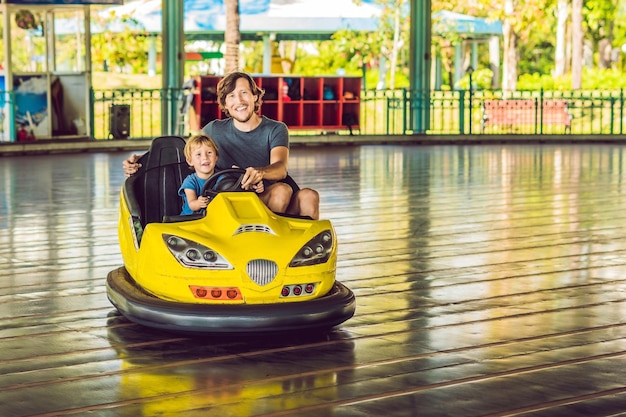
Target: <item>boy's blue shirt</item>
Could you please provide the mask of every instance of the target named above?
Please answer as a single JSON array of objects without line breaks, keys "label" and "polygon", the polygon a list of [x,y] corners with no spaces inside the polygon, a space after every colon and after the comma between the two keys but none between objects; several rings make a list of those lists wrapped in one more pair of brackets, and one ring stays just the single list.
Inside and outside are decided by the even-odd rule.
[{"label": "boy's blue shirt", "polygon": [[190,189],[195,190],[197,196],[199,196],[207,180],[198,177],[196,173],[192,173],[185,178],[181,186],[178,191],[178,193],[183,199],[183,205],[181,215],[193,214],[194,212],[190,209],[184,189]]}]

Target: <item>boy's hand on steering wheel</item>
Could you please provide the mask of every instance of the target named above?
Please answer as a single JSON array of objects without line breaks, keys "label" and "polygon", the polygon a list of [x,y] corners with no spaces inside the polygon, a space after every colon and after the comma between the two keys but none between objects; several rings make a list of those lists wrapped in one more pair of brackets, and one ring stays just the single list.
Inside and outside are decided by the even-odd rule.
[{"label": "boy's hand on steering wheel", "polygon": [[264,192],[264,183],[265,182],[261,181],[252,186],[253,190],[258,194],[260,194]]}]

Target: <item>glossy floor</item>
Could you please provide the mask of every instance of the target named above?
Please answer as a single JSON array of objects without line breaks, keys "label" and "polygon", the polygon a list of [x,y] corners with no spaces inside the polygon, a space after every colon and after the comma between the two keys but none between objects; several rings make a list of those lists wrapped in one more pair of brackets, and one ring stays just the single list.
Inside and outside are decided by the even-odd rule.
[{"label": "glossy floor", "polygon": [[293,149],[290,171],[300,182],[320,190],[323,216],[333,220],[340,242],[337,277],[358,296],[355,317],[325,334],[288,334],[247,337],[189,337],[146,329],[122,319],[107,300],[104,283],[107,272],[121,265],[116,233],[118,194],[123,178],[120,162],[128,153],[9,157],[0,158],[0,417],[85,415],[110,416],[502,416],[506,415],[571,416],[619,415],[626,409],[626,149],[620,145],[564,145],[312,147]]}]

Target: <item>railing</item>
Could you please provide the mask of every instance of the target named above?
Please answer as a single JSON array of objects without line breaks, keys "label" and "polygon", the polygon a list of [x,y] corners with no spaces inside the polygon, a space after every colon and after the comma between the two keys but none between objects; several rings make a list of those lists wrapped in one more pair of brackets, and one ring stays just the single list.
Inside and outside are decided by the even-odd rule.
[{"label": "railing", "polygon": [[[616,91],[571,91],[567,92],[549,91],[516,92],[505,94],[500,91],[434,91],[430,93],[429,122],[428,134],[562,134],[564,130],[562,126],[542,122],[541,116],[545,102],[553,100],[565,101],[571,117],[571,134],[587,134],[602,135],[625,134],[625,120],[626,116],[624,90]],[[414,134],[412,127],[412,104],[407,90],[385,91],[368,91],[363,92],[361,98],[361,132],[368,134]],[[505,100],[533,100],[536,104],[537,116],[532,124],[522,123],[504,126],[495,125],[482,128],[485,115],[483,103],[488,100]]]},{"label": "railing", "polygon": [[[129,113],[130,127],[128,136],[132,138],[149,138],[159,136],[162,129],[161,122],[162,103],[165,98],[171,97],[172,91],[161,89],[132,89],[98,90],[93,89],[91,94],[93,119],[92,130],[94,139],[110,139],[116,135],[111,128],[113,123],[111,110],[117,105],[129,105]],[[181,92],[176,90],[175,94]]]},{"label": "railing", "polygon": [[[481,90],[477,91],[432,91],[429,95],[429,106],[425,113],[428,123],[424,123],[426,134],[449,135],[468,134],[563,134],[563,127],[541,122],[542,104],[548,100],[564,100],[572,117],[569,133],[577,134],[609,135],[626,133],[624,129],[626,113],[624,91],[527,91],[508,93]],[[100,90],[93,89],[92,93],[93,115],[92,131],[95,139],[106,139],[111,137],[110,126],[110,113],[111,105],[127,104],[130,108],[130,138],[151,138],[161,134],[161,119],[162,99],[172,97],[179,102],[183,98],[182,90],[142,90],[138,89]],[[402,135],[414,133],[416,110],[422,104],[411,98],[421,96],[417,93],[405,90],[364,90],[361,94],[360,134]],[[521,123],[507,126],[489,125],[483,129],[483,103],[487,100],[503,100],[535,100],[538,117],[531,123]],[[319,132],[292,131],[292,135],[318,134]],[[182,132],[186,129],[182,126],[184,120],[179,120]]]}]

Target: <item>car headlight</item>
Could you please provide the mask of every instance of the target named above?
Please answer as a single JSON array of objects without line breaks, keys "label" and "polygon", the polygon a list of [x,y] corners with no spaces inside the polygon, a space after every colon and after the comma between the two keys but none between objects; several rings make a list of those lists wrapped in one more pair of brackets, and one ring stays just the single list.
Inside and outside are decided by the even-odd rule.
[{"label": "car headlight", "polygon": [[210,248],[198,243],[178,236],[167,234],[163,234],[162,236],[168,249],[181,264],[187,267],[224,270],[233,269],[232,265],[224,258],[219,254]]},{"label": "car headlight", "polygon": [[315,265],[328,261],[333,247],[333,239],[332,234],[329,230],[325,230],[317,235],[301,248],[291,261],[289,265],[291,267]]}]

